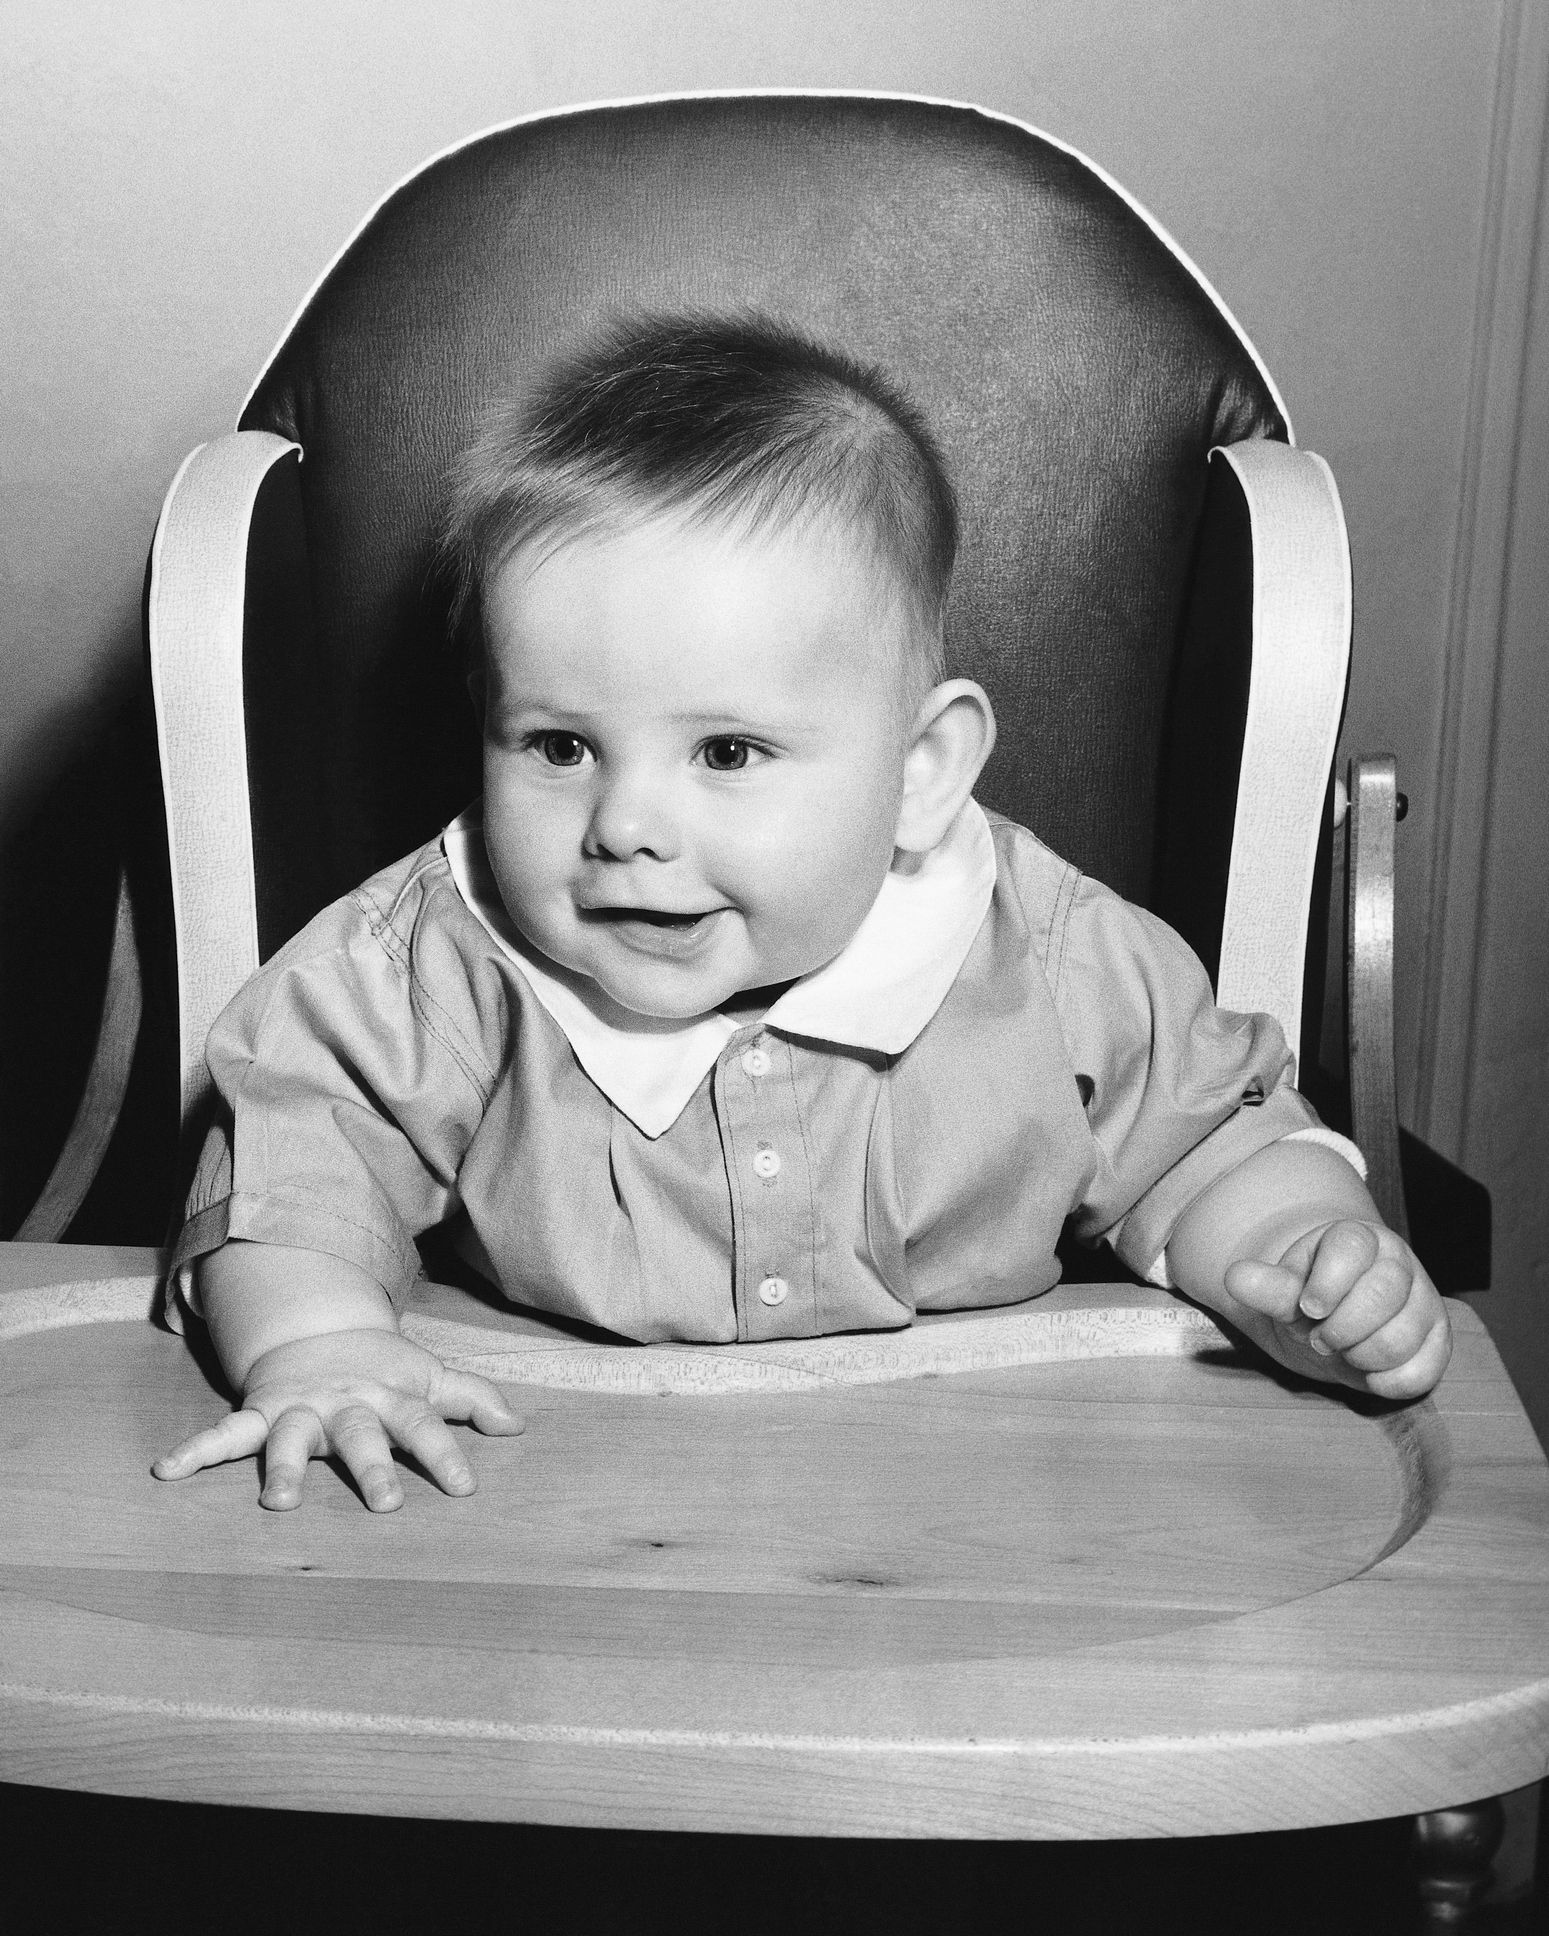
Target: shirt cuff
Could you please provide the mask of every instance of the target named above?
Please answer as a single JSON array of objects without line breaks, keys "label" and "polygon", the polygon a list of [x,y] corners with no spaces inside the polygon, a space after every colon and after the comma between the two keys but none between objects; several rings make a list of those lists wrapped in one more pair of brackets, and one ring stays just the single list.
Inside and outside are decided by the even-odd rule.
[{"label": "shirt cuff", "polygon": [[185,1311],[200,1316],[191,1273],[199,1258],[236,1239],[322,1252],[358,1266],[377,1281],[396,1309],[401,1309],[422,1268],[414,1241],[405,1234],[398,1240],[368,1226],[352,1222],[315,1200],[298,1197],[256,1196],[235,1192],[190,1214],[173,1248],[165,1286],[163,1313],[171,1329],[183,1331]]},{"label": "shirt cuff", "polygon": [[1311,1142],[1330,1149],[1349,1162],[1363,1182],[1368,1178],[1367,1161],[1358,1146],[1350,1139],[1322,1125],[1317,1125],[1292,1132],[1283,1140]]}]

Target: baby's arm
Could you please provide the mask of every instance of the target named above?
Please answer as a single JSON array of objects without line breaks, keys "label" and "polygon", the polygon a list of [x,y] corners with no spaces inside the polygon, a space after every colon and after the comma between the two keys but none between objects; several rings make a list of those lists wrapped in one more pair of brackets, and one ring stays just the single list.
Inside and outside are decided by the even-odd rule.
[{"label": "baby's arm", "polygon": [[1356,1171],[1330,1148],[1310,1141],[1284,1140],[1263,1149],[1215,1182],[1183,1214],[1165,1248],[1170,1273],[1179,1290],[1216,1311],[1287,1367],[1307,1376],[1345,1383],[1389,1399],[1418,1398],[1438,1383],[1450,1355],[1450,1327],[1442,1300],[1408,1244],[1386,1227]]},{"label": "baby's arm", "polygon": [[267,1444],[261,1505],[280,1511],[299,1505],[308,1461],[331,1452],[342,1457],[372,1511],[392,1511],[404,1501],[388,1438],[412,1455],[449,1494],[474,1491],[476,1482],[445,1420],[471,1420],[483,1433],[508,1434],[522,1430],[497,1388],[482,1377],[447,1370],[437,1358],[401,1337],[391,1303],[376,1281],[359,1267],[323,1253],[233,1240],[196,1264],[198,1294],[216,1352],[241,1405],[217,1426],[197,1433],[155,1463],[152,1471],[163,1480],[187,1477],[204,1467],[255,1453]]}]

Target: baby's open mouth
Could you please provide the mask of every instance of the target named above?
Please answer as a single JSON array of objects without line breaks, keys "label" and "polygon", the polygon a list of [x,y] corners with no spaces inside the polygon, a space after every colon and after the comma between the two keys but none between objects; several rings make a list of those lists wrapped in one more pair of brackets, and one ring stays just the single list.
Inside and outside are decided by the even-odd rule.
[{"label": "baby's open mouth", "polygon": [[658,909],[626,907],[604,907],[583,910],[585,919],[607,925],[642,923],[667,929],[688,929],[708,919],[713,910],[694,912],[674,912]]},{"label": "baby's open mouth", "polygon": [[580,910],[583,924],[604,929],[627,946],[645,954],[680,959],[692,954],[715,929],[720,909],[680,912],[647,907],[599,907]]}]

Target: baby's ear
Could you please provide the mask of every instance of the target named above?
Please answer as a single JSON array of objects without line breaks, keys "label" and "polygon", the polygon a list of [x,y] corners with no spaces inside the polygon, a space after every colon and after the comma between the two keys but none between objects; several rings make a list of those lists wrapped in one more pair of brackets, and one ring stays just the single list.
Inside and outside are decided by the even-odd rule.
[{"label": "baby's ear", "polygon": [[957,678],[932,687],[917,712],[905,761],[904,786],[894,845],[907,852],[925,853],[940,843],[965,803],[995,744],[996,726],[992,705],[983,688],[973,681]]}]

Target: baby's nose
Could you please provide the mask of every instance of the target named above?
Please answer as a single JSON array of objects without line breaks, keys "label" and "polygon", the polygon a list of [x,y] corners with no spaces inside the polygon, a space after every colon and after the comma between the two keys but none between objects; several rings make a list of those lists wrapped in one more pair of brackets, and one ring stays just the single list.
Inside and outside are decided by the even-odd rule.
[{"label": "baby's nose", "polygon": [[593,857],[627,860],[643,855],[661,860],[675,858],[681,849],[681,835],[669,787],[652,775],[638,771],[620,773],[599,780],[585,846]]}]

